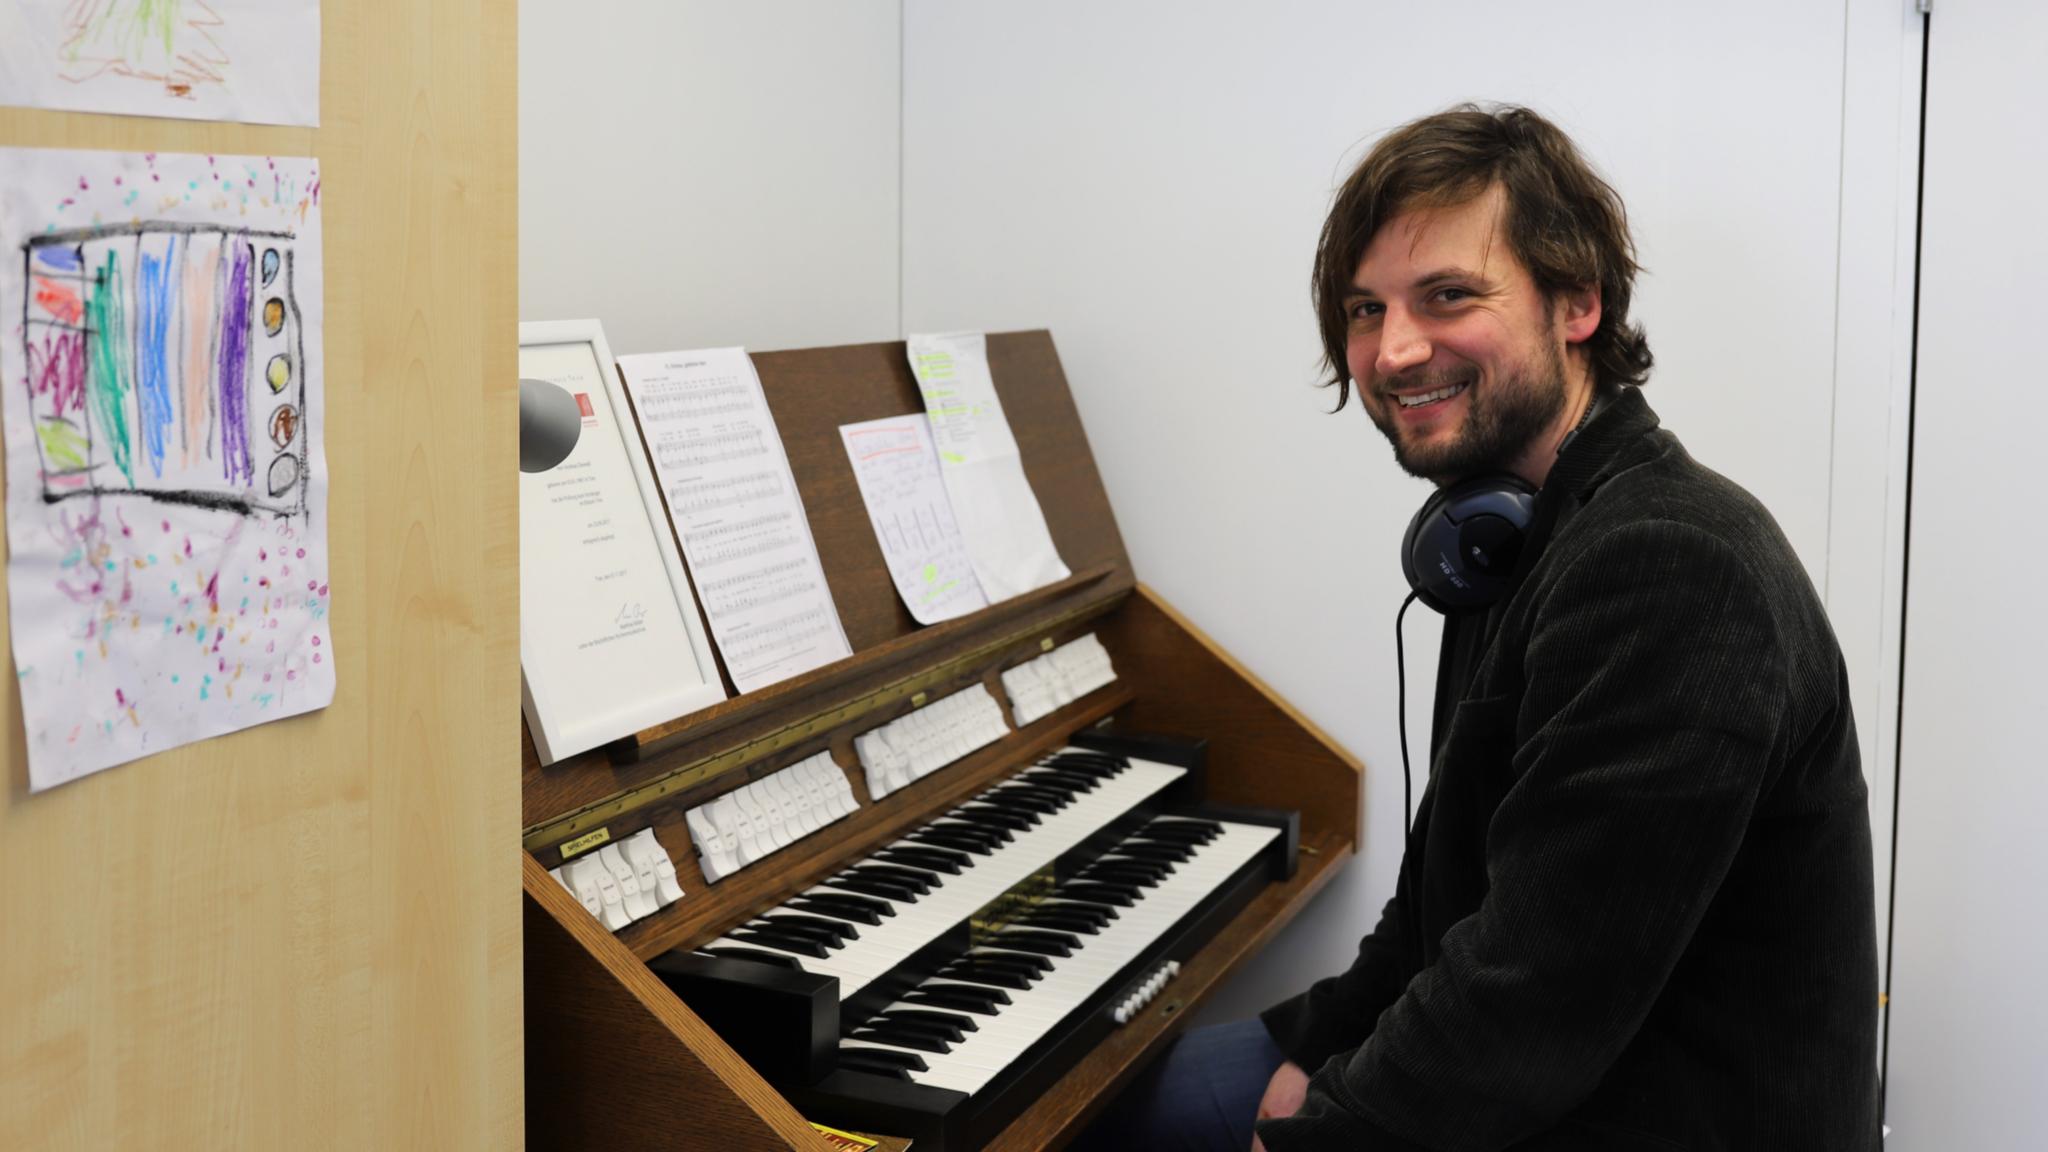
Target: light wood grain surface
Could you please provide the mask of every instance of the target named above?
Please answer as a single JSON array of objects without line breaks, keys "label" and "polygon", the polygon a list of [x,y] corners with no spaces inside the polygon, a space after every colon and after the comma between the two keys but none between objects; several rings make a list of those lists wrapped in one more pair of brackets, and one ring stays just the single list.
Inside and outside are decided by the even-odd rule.
[{"label": "light wood grain surface", "polygon": [[515,27],[513,6],[476,0],[328,0],[324,7],[322,127],[304,130],[0,109],[0,145],[315,156],[321,160],[326,253],[326,440],[336,701],[326,711],[169,752],[29,797],[18,692],[0,699],[0,860],[0,1149],[196,1148],[519,1148],[522,1138],[519,773],[517,665]]}]

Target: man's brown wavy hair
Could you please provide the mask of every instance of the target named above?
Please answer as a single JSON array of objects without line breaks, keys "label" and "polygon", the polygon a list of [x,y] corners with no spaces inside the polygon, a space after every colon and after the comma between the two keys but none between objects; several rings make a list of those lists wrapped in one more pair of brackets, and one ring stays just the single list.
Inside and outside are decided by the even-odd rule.
[{"label": "man's brown wavy hair", "polygon": [[1505,192],[1504,225],[1512,253],[1526,266],[1547,302],[1561,292],[1599,286],[1603,317],[1586,343],[1596,386],[1641,386],[1654,362],[1644,331],[1627,320],[1638,263],[1623,204],[1615,190],[1593,170],[1564,131],[1527,107],[1465,104],[1408,123],[1380,139],[1339,190],[1323,228],[1315,257],[1312,290],[1328,369],[1340,391],[1339,409],[1348,398],[1350,379],[1345,355],[1349,322],[1345,304],[1357,266],[1375,234],[1396,215],[1411,209],[1465,204],[1498,183]]}]

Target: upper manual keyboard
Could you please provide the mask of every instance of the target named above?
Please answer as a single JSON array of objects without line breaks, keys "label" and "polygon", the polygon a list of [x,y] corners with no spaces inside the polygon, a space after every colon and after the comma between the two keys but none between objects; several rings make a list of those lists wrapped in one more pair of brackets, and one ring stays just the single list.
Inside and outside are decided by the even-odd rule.
[{"label": "upper manual keyboard", "polygon": [[843,1002],[1051,862],[1127,814],[1185,775],[1183,768],[1069,747],[993,787],[701,949],[715,955],[797,962],[805,971],[838,977]]}]

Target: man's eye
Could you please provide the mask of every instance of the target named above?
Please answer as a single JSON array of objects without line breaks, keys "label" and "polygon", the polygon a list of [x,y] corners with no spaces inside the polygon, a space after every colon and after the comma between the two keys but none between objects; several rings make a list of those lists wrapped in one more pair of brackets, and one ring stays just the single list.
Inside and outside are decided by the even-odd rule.
[{"label": "man's eye", "polygon": [[1439,290],[1437,295],[1440,300],[1450,303],[1454,303],[1470,297],[1472,293],[1465,289],[1457,287],[1447,287]]}]

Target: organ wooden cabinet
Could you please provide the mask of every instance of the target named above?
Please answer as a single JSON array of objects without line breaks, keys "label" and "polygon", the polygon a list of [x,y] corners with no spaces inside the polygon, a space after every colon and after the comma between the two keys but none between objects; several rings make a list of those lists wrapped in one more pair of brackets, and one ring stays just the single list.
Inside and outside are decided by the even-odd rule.
[{"label": "organ wooden cabinet", "polygon": [[[534,1148],[822,1148],[807,1120],[914,1138],[918,1148],[1028,1149],[1061,1145],[1171,1040],[1191,1009],[1297,913],[1355,849],[1361,767],[1136,578],[1048,333],[991,335],[987,349],[997,390],[1069,579],[953,620],[919,627],[897,597],[837,431],[840,425],[922,410],[901,342],[769,353],[755,356],[853,656],[543,769],[527,740],[523,784],[528,1139]],[[704,879],[686,816],[692,810],[805,762],[843,773],[856,810],[716,881]],[[611,931],[549,869],[650,829],[672,860],[683,897]],[[875,800],[856,754],[854,737],[963,694],[980,709],[979,747]],[[1115,675],[1019,726],[1002,674],[1095,637]]]}]

